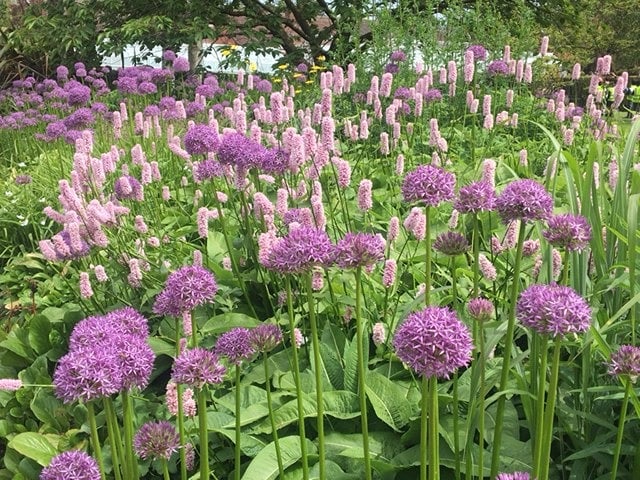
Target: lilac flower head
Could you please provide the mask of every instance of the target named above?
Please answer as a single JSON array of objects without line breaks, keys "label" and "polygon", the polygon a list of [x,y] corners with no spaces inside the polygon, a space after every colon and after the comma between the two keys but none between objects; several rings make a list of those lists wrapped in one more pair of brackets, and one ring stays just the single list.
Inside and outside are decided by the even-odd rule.
[{"label": "lilac flower head", "polygon": [[183,57],[176,57],[172,62],[172,64],[174,72],[178,73],[183,72],[188,72],[190,69],[189,61],[185,58]]},{"label": "lilac flower head", "polygon": [[155,354],[144,337],[125,335],[112,339],[113,343],[112,349],[118,363],[121,375],[121,386],[119,390],[130,390],[134,388],[142,390],[147,387],[150,381],[152,371],[155,358]]},{"label": "lilac flower head", "polygon": [[83,85],[78,85],[68,90],[68,101],[69,105],[78,105],[85,104],[90,99],[91,93],[90,88]]},{"label": "lilac flower head", "polygon": [[384,68],[384,72],[387,73],[395,74],[399,72],[399,65],[395,63],[387,63]]},{"label": "lilac flower head", "polygon": [[265,268],[286,274],[302,273],[309,271],[316,265],[325,266],[332,262],[334,255],[334,246],[325,232],[313,227],[301,226],[292,230],[285,236],[277,240],[270,250],[264,262]]},{"label": "lilac flower head", "polygon": [[406,55],[404,51],[400,50],[395,50],[397,51],[392,52],[390,56],[390,60],[393,62],[401,62],[406,60]]},{"label": "lilac flower head", "polygon": [[237,327],[226,332],[219,337],[214,348],[215,353],[221,357],[226,357],[233,365],[240,365],[244,360],[248,360],[255,354],[255,350],[252,344],[250,331],[247,328]]},{"label": "lilac flower head", "polygon": [[84,452],[79,450],[68,450],[54,457],[48,466],[43,469],[40,474],[40,480],[99,480],[101,477],[97,462],[90,456]]},{"label": "lilac flower head", "polygon": [[509,72],[509,66],[505,61],[501,60],[495,60],[488,64],[487,71],[490,75],[507,75]]},{"label": "lilac flower head", "polygon": [[30,175],[26,174],[22,174],[16,176],[14,181],[16,185],[24,185],[28,184],[32,182],[32,178]]},{"label": "lilac flower head", "polygon": [[184,266],[169,275],[165,283],[165,287],[157,297],[153,307],[154,314],[169,315],[179,317],[185,312],[191,311],[198,306],[212,302],[218,288],[215,278],[211,272],[200,266],[190,266]]},{"label": "lilac flower head", "polygon": [[145,422],[135,435],[133,441],[133,446],[136,454],[143,459],[160,459],[169,460],[172,454],[178,450],[180,443],[180,437],[174,426],[168,421]]},{"label": "lilac flower head", "polygon": [[269,352],[282,342],[283,338],[282,332],[279,325],[263,323],[254,328],[250,332],[250,340],[253,347],[256,352]]},{"label": "lilac flower head", "polygon": [[634,382],[640,374],[640,347],[629,345],[621,345],[617,351],[611,354],[611,359],[608,367],[608,374],[617,376],[628,375]]},{"label": "lilac flower head", "polygon": [[184,139],[185,150],[190,154],[206,154],[209,152],[215,151],[218,145],[218,136],[216,131],[210,126],[202,124],[196,124],[186,132]]},{"label": "lilac flower head", "polygon": [[445,201],[450,200],[454,196],[455,177],[453,174],[433,165],[422,165],[407,174],[404,179],[402,186],[402,192],[404,200],[408,202],[417,201],[422,201],[428,206],[434,207]]},{"label": "lilac flower head", "polygon": [[176,53],[171,50],[165,50],[163,53],[162,57],[164,61],[171,62],[173,62],[176,58]]},{"label": "lilac flower head", "polygon": [[226,372],[226,368],[219,361],[217,356],[214,352],[202,348],[196,347],[196,348],[185,350],[175,359],[172,371],[172,379],[174,382],[200,388],[206,384],[214,384],[221,383]]},{"label": "lilac flower head", "polygon": [[144,95],[149,94],[153,94],[157,93],[157,86],[153,83],[149,81],[145,81],[140,83],[139,83],[137,87],[137,93]]},{"label": "lilac flower head", "polygon": [[342,268],[354,268],[374,265],[376,263],[384,259],[385,240],[381,235],[358,232],[356,233],[347,233],[337,244],[335,249],[336,255],[335,261],[338,266]]},{"label": "lilac flower head", "polygon": [[137,200],[141,199],[143,192],[143,187],[137,179],[128,175],[124,175],[117,179],[114,184],[114,190],[117,200],[130,199]]},{"label": "lilac flower head", "polygon": [[524,325],[533,329],[542,335],[548,334],[554,337],[587,330],[591,322],[591,310],[586,301],[570,287],[554,284],[549,285],[532,285],[522,292],[516,306],[517,317]]},{"label": "lilac flower head", "polygon": [[543,233],[544,238],[552,245],[559,248],[563,248],[568,251],[580,251],[587,247],[591,238],[591,227],[586,218],[580,215],[566,214],[552,216],[547,223],[548,227]]},{"label": "lilac flower head", "polygon": [[496,204],[496,197],[493,187],[488,182],[482,181],[478,181],[460,188],[457,198],[454,203],[454,208],[461,213],[477,213],[481,211],[490,211],[494,209]]},{"label": "lilac flower head", "polygon": [[475,320],[481,322],[490,320],[493,316],[494,311],[494,307],[492,303],[488,300],[484,298],[477,297],[470,300],[467,305],[467,309],[470,317]]},{"label": "lilac flower head", "polygon": [[551,214],[553,206],[553,200],[551,196],[542,185],[533,180],[527,179],[512,181],[498,197],[496,201],[496,208],[503,222],[508,223],[515,220],[532,221],[544,219],[548,218]]},{"label": "lilac flower head", "polygon": [[393,339],[393,343],[397,356],[415,372],[427,378],[433,377],[446,378],[458,368],[465,366],[471,361],[471,354],[473,347],[471,336],[466,326],[459,320],[454,312],[447,308],[430,306],[420,311],[410,314],[397,330]]},{"label": "lilac flower head", "polygon": [[240,133],[233,132],[224,134],[220,142],[217,153],[220,163],[231,165],[247,170],[253,167],[259,166],[264,153],[265,147]]},{"label": "lilac flower head", "polygon": [[442,93],[439,89],[435,88],[431,88],[433,89],[428,89],[424,94],[424,101],[428,103],[441,100],[442,98]]},{"label": "lilac flower head", "polygon": [[530,474],[525,472],[515,472],[513,473],[500,473],[496,478],[496,480],[531,480]]},{"label": "lilac flower head", "polygon": [[477,60],[486,60],[487,58],[487,54],[488,54],[487,50],[484,46],[477,44],[476,45],[472,45],[467,48],[467,50],[472,51],[474,55],[474,59]]},{"label": "lilac flower head", "polygon": [[277,175],[281,175],[285,173],[289,167],[290,153],[279,147],[274,147],[265,149],[259,162],[259,166],[262,171],[268,174]]},{"label": "lilac flower head", "polygon": [[208,179],[221,177],[224,173],[224,170],[222,166],[218,161],[214,160],[205,160],[200,162],[194,163],[193,177],[196,182],[201,182]]},{"label": "lilac flower head", "polygon": [[460,255],[468,251],[470,246],[464,235],[460,233],[452,231],[447,231],[438,235],[434,241],[433,246],[434,249],[445,255],[452,256]]}]

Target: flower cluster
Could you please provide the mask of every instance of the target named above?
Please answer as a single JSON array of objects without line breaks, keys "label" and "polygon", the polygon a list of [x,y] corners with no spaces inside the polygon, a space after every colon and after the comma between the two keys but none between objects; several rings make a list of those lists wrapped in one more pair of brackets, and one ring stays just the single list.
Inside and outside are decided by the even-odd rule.
[{"label": "flower cluster", "polygon": [[171,423],[167,421],[158,421],[154,422],[148,422],[143,425],[135,435],[133,441],[133,446],[136,454],[143,459],[158,459],[169,460],[172,454],[178,450],[180,442],[179,434]]},{"label": "flower cluster", "polygon": [[530,480],[531,478],[529,473],[523,472],[516,472],[512,473],[501,473],[497,475],[496,480]]},{"label": "flower cluster", "polygon": [[380,235],[359,232],[357,233],[347,233],[343,238],[339,240],[335,248],[335,260],[337,265],[342,268],[355,268],[373,265],[378,262],[384,259],[385,239]]},{"label": "flower cluster", "polygon": [[184,266],[169,275],[165,283],[165,287],[157,297],[153,307],[154,313],[179,317],[185,312],[188,312],[201,305],[212,302],[218,289],[217,283],[212,273],[203,267],[199,266]]},{"label": "flower cluster", "polygon": [[285,236],[276,240],[263,259],[263,263],[266,268],[285,274],[293,274],[309,271],[315,266],[327,266],[333,262],[334,254],[334,247],[325,231],[304,225],[293,229]]},{"label": "flower cluster", "polygon": [[220,363],[217,355],[213,351],[198,347],[183,351],[174,361],[172,372],[172,380],[177,383],[183,384],[194,387],[200,388],[206,384],[214,384],[221,383],[226,372],[226,368]]},{"label": "flower cluster", "polygon": [[541,335],[562,336],[570,333],[586,331],[589,327],[591,322],[591,310],[586,301],[570,287],[554,284],[548,285],[532,285],[522,292],[516,306],[517,317],[524,325],[533,329]]},{"label": "flower cluster", "polygon": [[608,370],[609,374],[618,376],[623,375],[628,375],[635,380],[640,374],[640,347],[629,345],[622,345],[616,352],[612,353],[610,362],[608,366]]},{"label": "flower cluster", "polygon": [[250,332],[247,328],[238,327],[231,329],[220,336],[217,341],[214,350],[217,355],[228,358],[229,362],[235,365],[239,365],[245,360],[249,360],[255,353]]},{"label": "flower cluster", "polygon": [[568,251],[580,251],[587,247],[591,238],[591,228],[586,218],[580,215],[566,214],[552,216],[547,222],[547,229],[543,231],[544,238],[552,245],[556,247],[563,248]]},{"label": "flower cluster", "polygon": [[503,222],[508,223],[515,220],[529,221],[542,220],[548,218],[551,214],[553,206],[553,200],[551,196],[542,185],[533,180],[527,179],[523,179],[510,182],[496,200],[496,208]]},{"label": "flower cluster", "polygon": [[393,340],[393,345],[399,359],[405,363],[418,374],[428,378],[435,376],[442,378],[446,378],[458,368],[465,366],[471,361],[471,354],[473,347],[471,336],[466,326],[459,320],[454,312],[447,308],[430,306],[418,312],[410,314],[397,330]]},{"label": "flower cluster", "polygon": [[454,203],[454,208],[461,213],[477,213],[481,211],[490,211],[494,209],[496,204],[496,199],[495,192],[491,184],[485,181],[478,181],[460,188],[457,198]]},{"label": "flower cluster", "polygon": [[278,325],[265,323],[257,326],[250,331],[250,341],[253,348],[256,352],[268,352],[272,350],[281,343],[282,343],[283,339],[282,331]]},{"label": "flower cluster", "polygon": [[90,456],[84,452],[77,450],[71,450],[62,453],[54,457],[48,466],[44,468],[40,474],[40,480],[99,480],[101,477],[99,468],[97,462]]},{"label": "flower cluster", "polygon": [[404,200],[408,202],[417,201],[422,201],[428,206],[434,207],[439,205],[441,202],[449,200],[454,196],[455,177],[453,174],[433,165],[424,165],[417,168],[405,176],[402,186],[402,192]]},{"label": "flower cluster", "polygon": [[196,124],[189,129],[185,135],[184,140],[185,150],[190,154],[206,154],[215,151],[218,144],[218,135],[215,129],[207,125],[200,124]]},{"label": "flower cluster", "polygon": [[434,241],[433,246],[434,249],[445,255],[452,256],[460,255],[468,251],[470,247],[468,242],[463,234],[452,231],[447,231],[438,235]]}]

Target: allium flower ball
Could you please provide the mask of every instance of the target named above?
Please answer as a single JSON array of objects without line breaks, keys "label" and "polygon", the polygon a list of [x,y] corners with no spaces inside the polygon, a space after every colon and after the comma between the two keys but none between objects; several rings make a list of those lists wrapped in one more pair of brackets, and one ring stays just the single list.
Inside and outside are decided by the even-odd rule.
[{"label": "allium flower ball", "polygon": [[608,374],[617,376],[624,375],[628,375],[635,381],[640,374],[640,347],[629,345],[622,345],[616,352],[612,353],[610,362],[608,366]]},{"label": "allium flower ball", "polygon": [[196,307],[213,301],[218,288],[215,278],[211,272],[200,266],[184,266],[169,275],[165,284],[163,291],[157,296],[153,309],[154,313],[164,315],[169,315],[178,317],[182,316],[182,312],[191,311]]},{"label": "allium flower ball", "polygon": [[209,152],[215,151],[218,145],[218,134],[212,127],[202,124],[197,124],[190,128],[186,133],[184,139],[185,150],[190,154],[206,154]]},{"label": "allium flower ball", "polygon": [[551,215],[553,206],[553,200],[551,196],[542,185],[533,180],[527,179],[512,181],[498,197],[496,201],[496,208],[503,222],[507,224],[514,220],[531,221],[546,219]]},{"label": "allium flower ball", "polygon": [[223,133],[217,152],[218,159],[220,163],[235,166],[241,169],[246,170],[260,165],[265,154],[265,147],[259,143],[237,132]]},{"label": "allium flower ball", "polygon": [[471,336],[466,326],[460,321],[452,310],[442,307],[429,306],[420,311],[410,314],[397,330],[394,337],[393,344],[398,358],[418,374],[428,378],[435,376],[441,378],[448,378],[457,368],[465,366],[471,361],[471,354],[473,347]]},{"label": "allium flower ball", "polygon": [[143,425],[134,436],[133,445],[136,454],[143,459],[160,459],[169,460],[172,454],[178,450],[180,443],[180,437],[174,426],[169,421],[157,421],[155,422],[148,422]]},{"label": "allium flower ball", "polygon": [[286,274],[293,274],[309,271],[315,266],[327,266],[332,263],[334,256],[334,247],[325,231],[307,226],[301,226],[290,231],[285,237],[279,238],[271,248],[263,262],[265,268]]},{"label": "allium flower ball", "polygon": [[405,60],[406,60],[406,55],[404,51],[400,50],[395,50],[397,51],[392,52],[390,56],[390,60],[394,62],[401,62]]},{"label": "allium flower ball", "polygon": [[347,233],[337,244],[335,248],[336,255],[335,260],[337,265],[342,268],[355,268],[373,265],[378,262],[384,259],[385,240],[380,234],[356,233]]},{"label": "allium flower ball", "polygon": [[559,248],[563,248],[568,251],[580,251],[587,247],[591,238],[592,229],[586,218],[580,215],[566,214],[552,216],[547,222],[548,228],[542,232],[544,237],[551,245]]},{"label": "allium flower ball", "polygon": [[554,337],[587,330],[591,322],[591,310],[586,301],[570,287],[554,284],[548,285],[532,285],[522,292],[516,306],[517,317],[523,325],[533,329],[542,335],[548,334]]},{"label": "allium flower ball", "polygon": [[478,297],[470,300],[467,305],[467,310],[470,317],[474,320],[481,322],[490,320],[493,316],[494,312],[494,307],[492,303],[487,299]]},{"label": "allium flower ball", "polygon": [[250,336],[251,343],[256,352],[263,352],[265,353],[271,351],[283,341],[282,331],[278,325],[265,323],[257,326],[250,331],[251,337]]},{"label": "allium flower ball", "polygon": [[477,44],[475,45],[471,45],[466,49],[468,50],[472,52],[473,52],[474,58],[476,60],[486,60],[488,54],[487,50],[484,46]]},{"label": "allium flower ball", "polygon": [[507,75],[509,72],[509,66],[505,61],[501,60],[494,60],[489,64],[487,68],[487,72],[491,75]]},{"label": "allium flower ball", "polygon": [[405,177],[402,186],[402,192],[404,200],[408,202],[417,201],[422,201],[428,206],[433,207],[438,206],[441,202],[449,200],[454,196],[455,177],[453,174],[433,165],[423,165],[408,173]]},{"label": "allium flower ball", "polygon": [[494,189],[490,183],[483,181],[478,181],[460,188],[457,198],[454,203],[454,208],[461,213],[477,213],[481,211],[490,211],[494,209],[496,204],[496,197]]},{"label": "allium flower ball", "polygon": [[496,480],[531,480],[530,474],[525,472],[515,472],[513,473],[501,473],[497,475]]},{"label": "allium flower ball", "polygon": [[174,382],[200,388],[206,384],[214,384],[221,383],[226,372],[226,368],[220,363],[217,355],[212,351],[197,347],[192,349],[185,350],[175,359],[172,371],[172,379]]},{"label": "allium flower ball", "polygon": [[62,453],[54,457],[48,466],[43,469],[40,474],[40,480],[99,480],[101,477],[97,462],[90,456],[84,452],[77,450],[71,450]]},{"label": "allium flower ball", "polygon": [[251,335],[249,330],[241,327],[237,327],[226,332],[219,337],[216,343],[214,350],[217,355],[228,358],[229,362],[235,365],[240,365],[244,360],[248,360],[255,354],[255,350],[251,341]]},{"label": "allium flower ball", "polygon": [[468,251],[470,246],[464,235],[460,233],[451,231],[447,231],[438,235],[434,241],[433,246],[434,249],[445,255],[452,256],[460,255]]}]

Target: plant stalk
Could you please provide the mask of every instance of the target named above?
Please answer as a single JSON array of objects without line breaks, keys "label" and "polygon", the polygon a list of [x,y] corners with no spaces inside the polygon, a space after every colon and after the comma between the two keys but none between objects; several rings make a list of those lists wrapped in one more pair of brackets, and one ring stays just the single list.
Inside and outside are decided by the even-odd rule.
[{"label": "plant stalk", "polygon": [[623,381],[625,385],[625,391],[618,425],[612,470],[611,475],[611,480],[616,480],[618,466],[621,454],[622,443],[625,423],[632,386],[631,380],[627,376]]},{"label": "plant stalk", "polygon": [[208,439],[206,408],[206,386],[203,385],[202,387],[198,388],[197,399],[198,413],[200,448],[200,479],[209,479],[209,462]]},{"label": "plant stalk", "polygon": [[364,344],[365,340],[364,333],[364,328],[362,316],[362,284],[361,286],[362,267],[358,267],[355,271],[356,291],[356,333],[358,364],[359,401],[360,403],[362,436],[364,456],[365,480],[371,480],[372,476],[370,452],[369,446],[368,429],[366,382],[367,370],[364,355]]},{"label": "plant stalk", "polygon": [[101,480],[106,480],[105,471],[100,442],[97,429],[94,406],[92,400],[86,404],[87,410],[87,415],[90,428],[91,442],[93,450],[94,455],[98,464],[100,471]]}]

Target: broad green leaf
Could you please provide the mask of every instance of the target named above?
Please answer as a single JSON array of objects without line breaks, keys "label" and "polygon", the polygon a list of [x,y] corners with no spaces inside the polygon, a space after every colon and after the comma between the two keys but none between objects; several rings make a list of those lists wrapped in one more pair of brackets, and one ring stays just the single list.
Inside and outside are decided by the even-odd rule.
[{"label": "broad green leaf", "polygon": [[176,347],[172,344],[158,337],[148,337],[147,342],[153,351],[156,356],[162,355],[166,355],[171,357],[175,356],[176,351]]},{"label": "broad green leaf", "polygon": [[345,364],[344,373],[344,389],[357,394],[358,388],[357,365],[357,345],[356,341],[352,341],[345,346],[344,357],[344,366]]},{"label": "broad green leaf", "polygon": [[260,324],[260,321],[247,315],[240,313],[228,312],[211,318],[210,318],[200,330],[203,335],[218,335],[236,327],[252,328]]},{"label": "broad green leaf", "polygon": [[[278,465],[275,448],[275,444],[271,442],[265,448],[261,450],[251,462],[242,477],[242,480],[270,480],[275,479],[278,475]],[[282,465],[286,468],[294,464],[301,458],[300,436],[289,436],[279,439],[279,444],[281,452]],[[305,438],[307,453],[315,453],[316,449],[315,445]]]},{"label": "broad green leaf", "polygon": [[44,354],[51,348],[51,344],[49,340],[49,334],[51,330],[51,326],[49,320],[43,315],[36,315],[29,323],[29,332],[28,337],[30,346],[39,354]]},{"label": "broad green leaf", "polygon": [[34,432],[24,432],[15,436],[8,444],[9,448],[12,448],[23,455],[36,461],[43,466],[47,466],[55,455],[57,455],[58,451],[44,435]]},{"label": "broad green leaf", "polygon": [[30,408],[36,417],[47,426],[52,427],[59,431],[66,431],[69,427],[68,421],[66,420],[65,409],[61,401],[55,397],[50,389],[37,389],[33,399],[30,404]]},{"label": "broad green leaf", "polygon": [[344,387],[344,371],[337,352],[330,346],[324,343],[320,343],[320,350],[322,359],[322,363],[324,367],[326,376],[328,377],[333,387],[337,390],[342,390]]},{"label": "broad green leaf", "polygon": [[371,403],[378,418],[395,430],[398,431],[407,424],[410,418],[412,410],[411,406],[406,398],[403,389],[384,376],[376,372],[368,372],[366,379],[366,391],[367,397]]},{"label": "broad green leaf", "polygon": [[[249,434],[241,433],[240,443],[242,452],[247,456],[254,457],[258,455],[267,445],[261,440],[254,436]],[[233,443],[235,443],[235,429],[217,429],[216,432],[219,433],[227,438]]]}]

